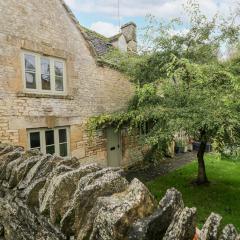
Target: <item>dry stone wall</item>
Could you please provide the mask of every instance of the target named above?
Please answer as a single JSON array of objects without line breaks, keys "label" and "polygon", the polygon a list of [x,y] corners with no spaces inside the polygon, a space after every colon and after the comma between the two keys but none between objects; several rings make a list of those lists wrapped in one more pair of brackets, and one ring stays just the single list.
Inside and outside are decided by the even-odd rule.
[{"label": "dry stone wall", "polygon": [[194,239],[209,240],[238,240],[240,236],[233,225],[228,225],[220,232],[221,216],[212,213],[197,236],[196,231],[197,220],[195,208],[189,208],[184,206],[181,193],[174,189],[169,189],[163,199],[158,203],[143,183],[136,178],[129,183],[124,177],[124,172],[119,168],[102,168],[96,164],[82,165],[77,157],[69,160],[54,156],[41,154],[37,151],[24,151],[22,147],[16,147],[0,143],[0,239],[11,240],[53,240],[57,239],[96,240],[162,240],[190,240]]}]

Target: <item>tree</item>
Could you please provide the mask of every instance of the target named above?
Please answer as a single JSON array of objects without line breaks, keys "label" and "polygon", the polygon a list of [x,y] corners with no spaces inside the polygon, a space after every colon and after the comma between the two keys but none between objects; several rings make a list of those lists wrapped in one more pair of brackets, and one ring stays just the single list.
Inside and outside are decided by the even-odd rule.
[{"label": "tree", "polygon": [[146,29],[146,42],[150,44],[144,48],[139,55],[127,55],[114,51],[104,59],[128,74],[136,85],[136,91],[135,95],[130,103],[127,111],[96,117],[90,120],[89,125],[92,129],[105,124],[113,124],[119,128],[126,124],[130,129],[144,129],[147,124],[151,125],[151,129],[143,135],[143,142],[159,150],[165,151],[167,146],[174,138],[176,132],[181,131],[200,140],[201,144],[197,155],[198,161],[198,176],[196,182],[201,185],[208,182],[205,166],[204,157],[207,141],[215,144],[217,150],[221,151],[224,145],[234,145],[239,143],[240,115],[239,93],[240,87],[240,76],[232,65],[239,61],[223,61],[219,58],[222,46],[235,44],[239,38],[239,29],[235,22],[235,17],[220,20],[217,16],[210,20],[200,12],[198,3],[191,0],[185,8],[190,17],[189,28],[186,32],[178,33],[175,29],[182,29],[186,24],[179,20],[173,20],[169,23],[158,22],[155,18],[150,17],[150,23]]}]

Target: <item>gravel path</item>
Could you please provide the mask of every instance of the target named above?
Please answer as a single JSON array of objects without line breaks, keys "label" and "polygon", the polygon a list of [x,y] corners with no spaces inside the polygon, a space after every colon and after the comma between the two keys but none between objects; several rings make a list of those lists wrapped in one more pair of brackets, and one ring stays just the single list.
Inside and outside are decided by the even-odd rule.
[{"label": "gravel path", "polygon": [[182,153],[178,154],[173,158],[167,158],[163,160],[157,165],[149,165],[145,167],[138,169],[136,169],[136,167],[132,169],[126,170],[125,175],[126,173],[126,177],[130,182],[133,178],[137,178],[143,182],[147,182],[148,181],[153,180],[157,177],[166,175],[167,174],[186,164],[191,162],[197,158],[197,153],[195,152],[189,152],[185,153]]}]

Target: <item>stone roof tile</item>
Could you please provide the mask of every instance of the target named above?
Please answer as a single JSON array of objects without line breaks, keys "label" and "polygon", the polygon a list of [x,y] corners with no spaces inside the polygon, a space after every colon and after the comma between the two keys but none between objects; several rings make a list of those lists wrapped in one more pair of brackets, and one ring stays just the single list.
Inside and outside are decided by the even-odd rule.
[{"label": "stone roof tile", "polygon": [[104,36],[91,30],[84,27],[80,25],[79,21],[77,19],[70,8],[67,5],[64,0],[60,0],[61,3],[66,10],[68,14],[74,23],[80,31],[85,39],[88,43],[91,48],[91,49],[95,56],[96,57],[106,54],[113,46],[111,43],[113,38],[116,40],[117,35],[118,37],[122,35],[120,34],[116,35],[111,38],[104,37]]}]

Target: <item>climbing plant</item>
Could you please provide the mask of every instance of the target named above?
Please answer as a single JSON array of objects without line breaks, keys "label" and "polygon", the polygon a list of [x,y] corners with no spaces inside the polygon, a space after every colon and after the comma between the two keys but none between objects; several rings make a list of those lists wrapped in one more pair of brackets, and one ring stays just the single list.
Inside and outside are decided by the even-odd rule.
[{"label": "climbing plant", "polygon": [[[105,60],[115,65],[129,76],[131,80],[136,86],[135,94],[130,103],[127,110],[117,113],[98,116],[91,119],[88,124],[90,132],[99,127],[110,125],[120,128],[127,125],[129,130],[138,129],[144,129],[147,123],[151,126],[141,139],[144,143],[156,149],[164,151],[168,143],[173,142],[175,134],[179,131],[183,131],[188,135],[200,140],[201,144],[198,153],[198,176],[196,181],[199,185],[208,182],[204,160],[204,155],[207,142],[213,142],[217,151],[222,151],[225,146],[234,146],[239,144],[240,114],[240,104],[239,100],[240,88],[240,76],[237,66],[240,62],[240,58],[237,54],[225,61],[221,55],[221,50],[230,46],[234,50],[239,38],[239,28],[235,22],[237,15],[231,15],[228,20],[215,16],[211,19],[202,14],[197,1],[189,1],[184,8],[189,17],[189,23],[178,18],[166,23],[150,16],[148,25],[145,30],[145,45],[137,55],[121,53],[115,50],[105,56]],[[187,30],[182,29],[187,26]]]}]

